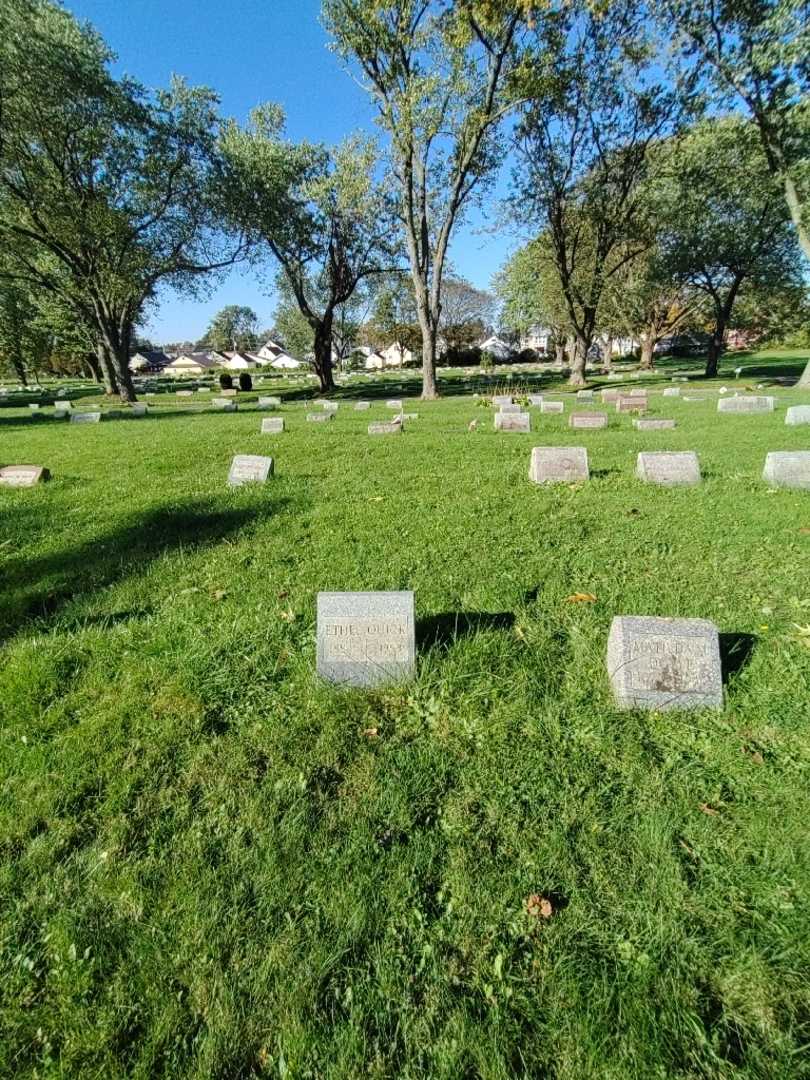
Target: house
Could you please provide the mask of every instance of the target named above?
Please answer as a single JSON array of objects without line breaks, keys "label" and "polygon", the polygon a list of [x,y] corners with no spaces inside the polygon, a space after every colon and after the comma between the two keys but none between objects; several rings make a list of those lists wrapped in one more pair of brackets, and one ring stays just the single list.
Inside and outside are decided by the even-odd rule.
[{"label": "house", "polygon": [[401,367],[412,362],[413,358],[412,351],[402,346],[398,343],[393,343],[380,352],[386,367]]},{"label": "house", "polygon": [[283,347],[269,339],[258,351],[255,355],[258,360],[267,363],[273,360],[277,356],[284,353]]},{"label": "house", "polygon": [[278,370],[295,370],[305,366],[303,362],[291,356],[277,343],[270,340],[263,345],[256,354],[247,354],[250,360],[255,360],[260,366],[268,366]]},{"label": "house", "polygon": [[190,376],[197,376],[209,373],[218,366],[222,365],[225,357],[221,354],[212,352],[192,352],[182,354],[168,364],[164,370],[166,374],[173,377]]},{"label": "house", "polygon": [[496,335],[492,335],[484,341],[478,344],[478,348],[482,353],[486,352],[490,354],[497,360],[508,360],[512,355],[513,351],[510,345],[505,341]]},{"label": "house", "polygon": [[134,353],[129,362],[129,371],[136,372],[154,373],[161,372],[170,363],[172,358],[161,351],[142,350]]},{"label": "house", "polygon": [[224,355],[226,359],[223,366],[230,370],[247,370],[255,368],[262,362],[247,353],[225,351]]},{"label": "house", "polygon": [[520,337],[519,346],[520,350],[530,349],[538,353],[548,353],[551,334],[550,330],[541,326],[532,326]]},{"label": "house", "polygon": [[304,362],[297,359],[282,351],[274,359],[270,361],[268,366],[277,370],[296,370],[304,366]]}]

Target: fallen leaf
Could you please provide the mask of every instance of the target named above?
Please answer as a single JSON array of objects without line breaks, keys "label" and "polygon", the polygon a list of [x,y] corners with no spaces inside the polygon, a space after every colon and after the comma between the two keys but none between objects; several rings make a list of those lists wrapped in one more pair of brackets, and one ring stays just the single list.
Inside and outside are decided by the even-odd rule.
[{"label": "fallen leaf", "polygon": [[374,496],[376,497],[372,497],[367,501],[378,502],[383,501],[384,497],[382,496]]},{"label": "fallen leaf", "polygon": [[283,611],[279,614],[281,619],[290,623],[295,620],[295,613],[290,609],[286,610],[288,611]]},{"label": "fallen leaf", "polygon": [[699,809],[705,814],[709,816],[717,816],[719,812],[705,803],[700,803]]},{"label": "fallen leaf", "polygon": [[217,590],[212,593],[212,599],[215,601],[221,601],[227,596],[227,592],[224,590]]},{"label": "fallen leaf", "polygon": [[593,603],[597,601],[597,597],[595,595],[588,593],[576,593],[567,597],[565,603]]},{"label": "fallen leaf", "polygon": [[363,735],[368,738],[376,738],[378,735],[378,727],[371,727],[363,730]]},{"label": "fallen leaf", "polygon": [[524,630],[520,625],[516,625],[514,631],[515,635],[519,640],[524,641],[526,640]]},{"label": "fallen leaf", "polygon": [[810,528],[806,527],[803,527],[799,529],[799,533],[805,535],[810,535]]},{"label": "fallen leaf", "polygon": [[525,909],[528,915],[535,918],[540,917],[545,919],[550,918],[553,913],[553,907],[550,901],[546,898],[538,894],[531,894],[525,901]]},{"label": "fallen leaf", "polygon": [[279,599],[283,599],[287,597],[289,595],[287,591],[283,591],[279,593],[278,592],[277,597]]}]

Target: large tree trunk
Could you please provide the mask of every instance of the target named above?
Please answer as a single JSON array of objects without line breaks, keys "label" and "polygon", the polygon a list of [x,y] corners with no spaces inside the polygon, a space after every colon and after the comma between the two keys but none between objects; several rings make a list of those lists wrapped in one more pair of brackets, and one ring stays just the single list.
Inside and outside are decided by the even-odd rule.
[{"label": "large tree trunk", "polygon": [[614,344],[612,337],[608,336],[604,345],[602,358],[603,366],[607,371],[612,371],[613,346]]},{"label": "large tree trunk", "polygon": [[21,350],[19,346],[19,342],[15,342],[11,355],[11,362],[19,381],[24,387],[28,386],[27,376],[24,362]]},{"label": "large tree trunk", "polygon": [[723,342],[725,330],[725,322],[722,318],[718,318],[709,343],[705,372],[706,378],[712,378],[717,376],[720,358],[723,352]]},{"label": "large tree trunk", "polygon": [[577,388],[581,388],[586,385],[585,368],[587,355],[589,344],[587,340],[579,335],[576,335],[568,385]]},{"label": "large tree trunk", "polygon": [[423,379],[422,400],[433,400],[439,398],[436,381],[436,367],[437,339],[435,328],[429,324],[422,323],[422,373]]},{"label": "large tree trunk", "polygon": [[103,382],[101,369],[97,357],[91,353],[87,353],[81,357],[80,363],[89,371],[91,377],[98,385]]},{"label": "large tree trunk", "polygon": [[105,389],[106,396],[115,396],[118,392],[118,386],[114,368],[112,361],[105,343],[99,342],[96,351],[96,356],[101,376]]},{"label": "large tree trunk", "polygon": [[327,315],[314,327],[314,369],[319,381],[319,388],[322,393],[330,392],[335,389],[332,364],[332,320],[331,315]]},{"label": "large tree trunk", "polygon": [[566,350],[565,339],[555,339],[555,363],[561,367],[565,366]]},{"label": "large tree trunk", "polygon": [[641,348],[640,367],[644,370],[652,370],[654,366],[654,353],[655,339],[653,333],[645,332],[640,334]]}]

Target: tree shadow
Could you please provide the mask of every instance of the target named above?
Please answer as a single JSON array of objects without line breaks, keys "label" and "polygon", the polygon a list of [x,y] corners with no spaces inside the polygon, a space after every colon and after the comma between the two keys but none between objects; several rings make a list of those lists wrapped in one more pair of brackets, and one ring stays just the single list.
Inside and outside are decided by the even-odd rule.
[{"label": "tree shadow", "polygon": [[758,639],[755,635],[744,633],[720,633],[719,638],[722,680],[725,685],[746,666],[750,659]]},{"label": "tree shadow", "polygon": [[418,619],[416,623],[416,641],[418,650],[425,651],[435,648],[446,648],[462,637],[472,636],[479,632],[493,630],[510,630],[515,624],[515,615],[510,612],[489,613],[485,612],[444,612]]},{"label": "tree shadow", "polygon": [[[180,550],[187,552],[210,547],[278,513],[291,500],[274,498],[255,505],[222,507],[213,500],[202,500],[156,509],[144,515],[134,515],[126,523],[107,533],[96,536],[73,548],[31,559],[19,557],[6,560],[3,565],[3,589],[0,595],[0,645],[29,624],[49,620],[74,599],[106,588],[144,570],[150,563],[169,553]],[[144,615],[142,611],[95,617],[108,625],[134,615]],[[76,623],[81,626],[87,619],[77,617]]]}]

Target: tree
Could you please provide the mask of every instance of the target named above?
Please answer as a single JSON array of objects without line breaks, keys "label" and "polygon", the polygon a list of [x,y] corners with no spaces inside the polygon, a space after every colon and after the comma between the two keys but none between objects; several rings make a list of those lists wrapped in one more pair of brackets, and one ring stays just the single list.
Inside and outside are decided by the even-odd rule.
[{"label": "tree", "polygon": [[362,329],[362,336],[365,343],[378,350],[395,344],[401,356],[406,350],[414,354],[421,348],[422,339],[412,282],[409,274],[400,273],[386,276],[378,283],[370,318]]},{"label": "tree", "polygon": [[753,125],[733,116],[700,124],[659,151],[664,165],[654,189],[655,215],[659,224],[659,244],[666,269],[672,279],[701,292],[710,311],[710,342],[705,375],[716,375],[734,305],[743,285],[772,288],[795,285],[802,274],[786,208],[778,184],[771,174]]},{"label": "tree", "polygon": [[439,0],[323,0],[324,19],[344,60],[356,60],[377,109],[379,121],[389,136],[389,152],[397,190],[397,210],[406,243],[422,339],[423,399],[437,397],[435,369],[442,303],[442,283],[452,230],[491,176],[502,154],[497,138],[499,123],[510,108],[504,88],[517,64],[516,35],[524,15],[508,0],[462,0],[450,6]]},{"label": "tree", "polygon": [[484,336],[493,316],[495,308],[495,298],[484,290],[478,289],[463,278],[447,276],[444,283],[440,323],[441,335],[448,350],[460,352],[469,348]]},{"label": "tree", "polygon": [[123,400],[135,400],[128,364],[134,326],[161,283],[190,289],[203,273],[229,264],[242,253],[241,245],[223,241],[206,198],[215,145],[215,97],[209,92],[174,81],[170,89],[151,95],[130,79],[115,80],[108,69],[113,56],[96,33],[48,0],[4,0],[5,31],[0,42],[0,99],[2,103],[2,139],[0,143],[0,241],[14,252],[13,277],[54,295],[93,329],[108,391],[118,390]]},{"label": "tree", "polygon": [[810,222],[807,217],[810,192],[810,68],[807,61],[810,54],[810,24],[806,3],[794,0],[661,0],[656,4],[668,35],[674,23],[684,36],[685,53],[694,57],[708,72],[721,98],[732,94],[745,105],[758,131],[768,168],[781,186],[804,256],[810,260]]},{"label": "tree", "polygon": [[494,278],[495,293],[501,303],[501,320],[504,326],[522,336],[535,327],[541,326],[549,329],[553,338],[557,363],[564,364],[566,340],[573,332],[566,301],[561,288],[548,233],[544,233],[517,250]]},{"label": "tree", "polygon": [[219,351],[254,351],[258,346],[258,317],[250,307],[241,305],[228,305],[219,311],[212,320],[201,343],[204,347]]},{"label": "tree", "polygon": [[525,168],[515,175],[517,214],[546,233],[575,343],[569,384],[583,387],[586,358],[594,337],[601,298],[607,282],[647,246],[638,226],[642,183],[648,172],[650,148],[672,127],[678,110],[676,95],[659,80],[642,10],[633,0],[620,0],[607,6],[569,5],[538,23],[531,61],[522,67],[519,87],[525,99],[517,137]]},{"label": "tree", "polygon": [[222,132],[221,147],[224,159],[216,202],[226,220],[266,247],[280,266],[301,313],[312,333],[313,366],[323,392],[333,389],[332,357],[333,327],[336,311],[351,299],[360,282],[389,268],[396,255],[391,243],[392,223],[384,186],[375,182],[376,154],[373,142],[354,137],[335,149],[305,142],[294,144],[284,139],[284,117],[280,107],[268,104],[254,110],[245,129],[230,121]]}]

